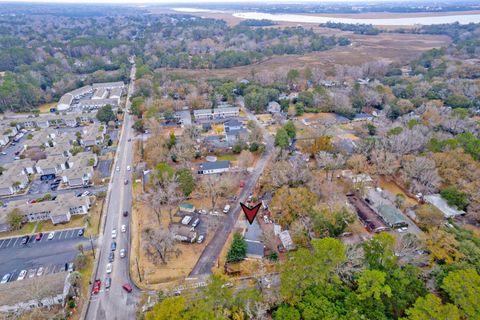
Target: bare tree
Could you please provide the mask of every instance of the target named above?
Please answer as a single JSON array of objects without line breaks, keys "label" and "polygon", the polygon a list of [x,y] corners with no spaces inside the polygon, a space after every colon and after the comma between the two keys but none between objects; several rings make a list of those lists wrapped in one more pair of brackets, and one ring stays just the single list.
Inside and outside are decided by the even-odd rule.
[{"label": "bare tree", "polygon": [[[345,164],[345,159],[343,155],[339,153],[338,154],[334,154],[324,151],[320,151],[315,157],[318,167],[324,169],[326,173],[327,180],[332,181],[336,170],[342,168]],[[330,175],[329,177],[329,173],[331,173]]]},{"label": "bare tree", "polygon": [[232,192],[235,184],[235,180],[232,175],[227,175],[225,174],[221,176],[215,175],[210,175],[203,177],[202,182],[201,180],[200,188],[203,193],[210,198],[211,202],[212,209],[215,209],[217,202],[219,198],[229,196]]},{"label": "bare tree", "polygon": [[173,251],[175,243],[175,241],[173,233],[167,229],[161,229],[145,228],[142,234],[144,241],[144,248],[152,260],[156,260],[160,259],[162,264],[167,264],[167,254]]},{"label": "bare tree", "polygon": [[249,166],[250,167],[253,162],[254,158],[251,152],[246,150],[243,150],[237,158],[238,166],[239,167],[246,170]]},{"label": "bare tree", "polygon": [[426,194],[436,191],[439,185],[441,180],[439,176],[435,165],[435,161],[424,157],[416,157],[411,160],[402,161],[402,177],[403,181],[407,184],[410,191],[413,192],[420,192]]},{"label": "bare tree", "polygon": [[374,149],[371,153],[371,160],[378,175],[383,175],[390,176],[395,174],[399,168],[399,164],[395,155],[383,149]]}]

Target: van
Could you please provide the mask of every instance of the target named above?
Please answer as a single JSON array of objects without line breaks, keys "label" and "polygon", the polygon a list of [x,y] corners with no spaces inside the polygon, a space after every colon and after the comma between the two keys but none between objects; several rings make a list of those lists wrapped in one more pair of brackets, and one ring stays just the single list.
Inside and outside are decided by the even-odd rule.
[{"label": "van", "polygon": [[228,213],[230,209],[230,205],[227,204],[227,206],[226,204],[223,210],[223,213],[227,214]]}]

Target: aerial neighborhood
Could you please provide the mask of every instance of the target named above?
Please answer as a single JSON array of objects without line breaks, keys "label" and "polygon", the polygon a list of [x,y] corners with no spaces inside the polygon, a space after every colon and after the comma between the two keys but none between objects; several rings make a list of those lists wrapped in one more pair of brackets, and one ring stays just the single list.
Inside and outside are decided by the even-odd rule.
[{"label": "aerial neighborhood", "polygon": [[224,2],[191,4],[188,8],[166,4],[7,4],[0,6],[0,319],[183,319],[287,320],[316,319],[480,320],[480,6],[474,1],[430,3],[420,0],[403,2],[318,2],[298,3]]}]

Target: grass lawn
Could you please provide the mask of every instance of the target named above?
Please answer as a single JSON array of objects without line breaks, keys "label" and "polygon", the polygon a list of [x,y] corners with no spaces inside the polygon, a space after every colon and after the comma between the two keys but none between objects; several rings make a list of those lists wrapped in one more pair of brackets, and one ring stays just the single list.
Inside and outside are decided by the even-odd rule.
[{"label": "grass lawn", "polygon": [[[88,296],[88,292],[91,286],[90,286],[89,282],[91,278],[93,269],[93,259],[91,251],[85,251],[84,253],[87,258],[87,262],[86,266],[83,270],[79,270],[81,277],[81,294],[74,312],[70,319],[80,319],[80,317],[83,305]],[[103,281],[105,279],[102,279],[102,283]]]},{"label": "grass lawn", "polygon": [[60,230],[68,228],[79,228],[84,226],[85,224],[84,217],[83,215],[79,215],[77,216],[73,216],[71,217],[71,221],[69,223],[63,224],[53,225],[51,221],[45,221],[39,222],[37,228],[34,232],[46,232]]},{"label": "grass lawn", "polygon": [[218,155],[217,160],[221,160],[236,161],[237,156],[235,155],[221,155],[223,156],[219,156]]},{"label": "grass lawn", "polygon": [[24,224],[21,229],[17,230],[10,231],[8,232],[4,232],[0,233],[0,237],[2,238],[7,237],[11,237],[24,235],[28,235],[34,232],[35,227],[36,223],[32,222],[31,222]]},{"label": "grass lawn", "polygon": [[91,236],[96,235],[99,233],[101,217],[103,208],[103,205],[105,201],[105,199],[98,199],[97,197],[97,199],[91,208],[89,212],[90,216],[90,221],[87,225],[85,232],[86,236]]}]

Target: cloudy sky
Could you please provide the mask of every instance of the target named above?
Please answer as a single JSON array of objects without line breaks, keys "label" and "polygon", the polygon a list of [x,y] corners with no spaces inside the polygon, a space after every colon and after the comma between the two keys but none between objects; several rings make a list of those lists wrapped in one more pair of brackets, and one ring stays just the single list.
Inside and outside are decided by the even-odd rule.
[{"label": "cloudy sky", "polygon": [[[182,3],[196,3],[196,0],[0,0],[0,2],[44,2],[53,3],[51,2],[60,3],[120,3],[124,4],[163,3],[169,3],[173,4]],[[317,2],[317,3],[326,2],[381,2],[379,1],[385,2],[389,1],[389,0],[321,0],[322,1],[314,0],[302,0],[292,1],[284,0],[276,1],[272,0],[268,1],[262,0],[207,0],[200,3],[211,2],[221,2],[225,3],[228,2],[232,3],[239,2],[250,2],[273,3],[292,3]],[[390,1],[395,2],[394,0],[390,0]],[[405,0],[401,1],[405,3]]]}]

